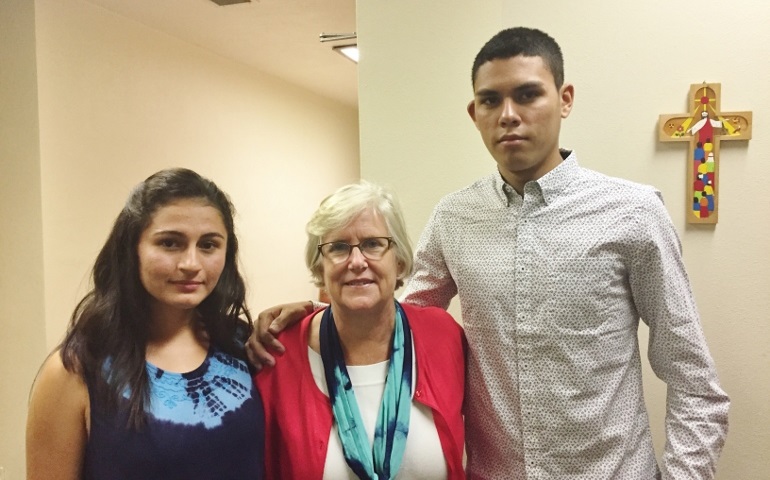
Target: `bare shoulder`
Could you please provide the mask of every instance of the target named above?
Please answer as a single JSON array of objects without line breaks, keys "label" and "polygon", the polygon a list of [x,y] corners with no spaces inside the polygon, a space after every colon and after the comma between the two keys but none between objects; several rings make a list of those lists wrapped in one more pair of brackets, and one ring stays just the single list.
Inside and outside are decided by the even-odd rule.
[{"label": "bare shoulder", "polygon": [[89,427],[89,399],[87,386],[79,374],[66,369],[59,352],[55,351],[46,360],[40,370],[32,388],[27,419],[27,463],[28,479],[76,479],[80,477]]},{"label": "bare shoulder", "polygon": [[79,373],[68,371],[64,364],[60,353],[57,349],[44,362],[33,384],[32,391],[31,402],[35,403],[35,400],[46,400],[49,395],[54,394],[60,404],[62,400],[70,399],[74,400],[78,398],[82,400],[88,400],[88,393],[86,385]]}]

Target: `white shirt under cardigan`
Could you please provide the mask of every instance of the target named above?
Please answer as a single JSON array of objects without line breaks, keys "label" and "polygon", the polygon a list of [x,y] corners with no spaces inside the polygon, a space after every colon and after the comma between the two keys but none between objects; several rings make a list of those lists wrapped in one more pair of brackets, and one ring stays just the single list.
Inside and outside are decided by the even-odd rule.
[{"label": "white shirt under cardigan", "polygon": [[469,347],[465,413],[469,479],[653,479],[658,473],[642,391],[642,376],[637,334],[640,316],[650,327],[648,357],[655,374],[667,383],[666,447],[661,465],[664,479],[711,479],[726,435],[729,399],[720,386],[705,340],[681,256],[680,242],[657,190],[579,167],[575,153],[562,151],[563,163],[537,181],[528,182],[521,197],[495,173],[440,200],[424,231],[416,252],[416,270],[402,298],[405,303],[445,307],[457,293]]},{"label": "white shirt under cardigan", "polygon": [[[408,435],[403,460],[395,479],[443,480],[447,478],[447,469],[445,459],[431,409],[417,402],[412,402]],[[389,364],[387,360],[372,365],[354,366],[347,366],[348,372],[370,445],[373,444],[375,426],[385,388]],[[344,456],[336,422],[332,423],[323,476],[324,480],[359,480],[346,462]],[[328,391],[321,355],[308,347],[308,352],[311,369],[317,387],[328,397]],[[413,383],[416,384],[416,356],[413,349]]]}]

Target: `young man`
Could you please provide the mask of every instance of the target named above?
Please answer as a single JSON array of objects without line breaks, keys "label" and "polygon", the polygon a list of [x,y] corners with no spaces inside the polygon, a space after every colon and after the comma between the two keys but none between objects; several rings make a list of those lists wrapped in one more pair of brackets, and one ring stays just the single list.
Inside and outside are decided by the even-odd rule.
[{"label": "young man", "polygon": [[[654,479],[712,479],[727,430],[728,397],[720,387],[705,341],[681,256],[679,240],[657,189],[610,177],[579,167],[575,153],[558,148],[560,125],[571,111],[575,87],[564,83],[562,54],[556,42],[542,31],[514,27],[496,34],[478,53],[472,71],[474,97],[467,109],[497,165],[497,172],[441,199],[429,220],[415,253],[415,272],[402,298],[405,303],[445,307],[458,294],[469,347],[466,401],[467,474],[471,478],[540,479]],[[648,357],[655,374],[667,384],[666,444],[660,469],[655,459],[642,390],[642,377],[637,332],[640,317],[650,328]],[[260,316],[265,324],[279,312],[275,309]]]}]

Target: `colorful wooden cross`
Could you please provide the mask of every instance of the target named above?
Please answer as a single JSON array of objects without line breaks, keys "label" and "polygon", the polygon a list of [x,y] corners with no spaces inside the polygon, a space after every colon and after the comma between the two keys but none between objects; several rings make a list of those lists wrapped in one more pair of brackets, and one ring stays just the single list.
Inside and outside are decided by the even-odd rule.
[{"label": "colorful wooden cross", "polygon": [[690,142],[687,182],[687,223],[706,224],[716,224],[718,220],[719,150],[721,140],[751,140],[752,112],[720,112],[721,85],[717,83],[707,83],[691,85],[689,94],[690,114],[659,115],[659,140],[664,142],[679,141],[686,141]]}]

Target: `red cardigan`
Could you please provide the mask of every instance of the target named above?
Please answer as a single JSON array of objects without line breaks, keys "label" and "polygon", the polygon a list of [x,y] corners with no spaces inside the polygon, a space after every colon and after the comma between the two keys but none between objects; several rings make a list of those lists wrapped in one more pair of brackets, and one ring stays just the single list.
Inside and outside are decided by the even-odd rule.
[{"label": "red cardigan", "polygon": [[[276,361],[276,367],[264,369],[253,378],[263,398],[265,413],[265,457],[267,479],[321,479],[333,420],[329,399],[318,388],[312,375],[307,352],[308,329],[315,312],[301,322],[300,328],[292,328],[280,334],[279,339],[286,348],[286,353]],[[464,441],[464,428],[462,411],[465,377],[465,338],[461,327],[444,310],[433,307],[422,308],[403,304],[403,308],[407,316],[412,333],[417,363],[417,382],[414,395],[415,400],[431,409],[447,465],[449,480],[466,479],[462,464]]]}]

